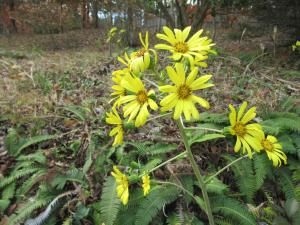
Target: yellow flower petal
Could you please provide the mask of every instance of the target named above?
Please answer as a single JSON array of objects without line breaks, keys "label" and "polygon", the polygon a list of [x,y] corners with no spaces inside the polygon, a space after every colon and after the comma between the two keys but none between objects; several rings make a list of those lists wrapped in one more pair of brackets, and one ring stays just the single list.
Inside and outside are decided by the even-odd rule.
[{"label": "yellow flower petal", "polygon": [[241,118],[244,113],[245,110],[247,106],[247,102],[243,102],[238,112],[237,119],[237,121],[240,121]]}]

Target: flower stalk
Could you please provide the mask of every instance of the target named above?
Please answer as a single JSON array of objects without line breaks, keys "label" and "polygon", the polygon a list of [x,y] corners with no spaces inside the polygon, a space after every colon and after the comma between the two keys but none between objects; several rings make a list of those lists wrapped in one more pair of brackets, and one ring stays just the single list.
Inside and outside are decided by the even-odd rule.
[{"label": "flower stalk", "polygon": [[[244,155],[240,157],[230,163],[218,171],[213,175],[211,176],[206,180],[205,179],[205,184],[207,184],[213,179],[223,172],[230,167],[236,163],[242,160],[243,159],[248,158],[248,155]],[[255,154],[254,152],[253,155]]]},{"label": "flower stalk", "polygon": [[185,132],[183,123],[181,119],[180,118],[177,122],[180,132],[182,138],[184,143],[188,158],[190,162],[194,172],[197,180],[201,189],[202,193],[206,208],[206,212],[208,217],[209,223],[211,225],[215,225],[213,217],[212,212],[210,205],[210,203],[203,176],[202,176],[197,164],[195,160],[189,144],[187,136]]}]

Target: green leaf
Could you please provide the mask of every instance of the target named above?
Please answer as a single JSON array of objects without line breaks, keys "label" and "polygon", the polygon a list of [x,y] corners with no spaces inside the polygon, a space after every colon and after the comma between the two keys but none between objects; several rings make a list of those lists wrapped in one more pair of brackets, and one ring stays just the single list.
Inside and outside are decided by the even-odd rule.
[{"label": "green leaf", "polygon": [[217,178],[213,178],[210,182],[206,184],[207,190],[207,192],[211,193],[222,194],[223,194],[229,190],[228,186],[222,182],[222,181]]},{"label": "green leaf", "polygon": [[226,197],[216,197],[211,200],[213,213],[217,213],[222,215],[226,218],[234,219],[235,223],[235,224],[252,225],[257,225],[255,219],[251,213],[249,212],[247,208],[238,201],[237,200]]},{"label": "green leaf", "polygon": [[225,138],[225,136],[221,134],[206,134],[202,135],[198,135],[190,137],[189,142],[190,146],[191,145],[195,143],[199,143],[204,142],[210,140],[221,138]]},{"label": "green leaf", "polygon": [[4,212],[10,204],[10,200],[8,199],[0,199],[0,212]]},{"label": "green leaf", "polygon": [[37,144],[41,142],[47,141],[53,139],[55,139],[59,136],[55,135],[38,135],[40,136],[36,136],[29,139],[17,149],[14,155],[15,156],[19,155],[21,152],[23,150],[28,147],[32,145]]},{"label": "green leaf", "polygon": [[99,206],[101,214],[102,223],[106,225],[113,225],[119,211],[120,210],[121,202],[117,195],[116,189],[117,185],[114,178],[112,177],[108,177],[104,184],[103,191],[102,189],[101,201],[99,202]]},{"label": "green leaf", "polygon": [[164,206],[172,202],[178,197],[179,191],[174,187],[169,187],[161,186],[153,190],[152,188],[152,190],[148,196],[142,201],[137,212],[136,217],[135,225],[148,225]]},{"label": "green leaf", "polygon": [[70,105],[71,106],[67,106],[61,107],[66,111],[68,111],[74,114],[76,119],[78,119],[80,121],[85,121],[87,118],[86,113],[91,111],[87,108],[81,107],[80,106]]}]

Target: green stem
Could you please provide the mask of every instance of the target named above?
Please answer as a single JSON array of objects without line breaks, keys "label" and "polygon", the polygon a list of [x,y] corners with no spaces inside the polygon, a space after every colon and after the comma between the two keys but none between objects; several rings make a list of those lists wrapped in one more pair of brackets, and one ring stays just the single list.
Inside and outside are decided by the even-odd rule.
[{"label": "green stem", "polygon": [[155,180],[151,181],[154,183],[163,184],[171,185],[175,186],[180,189],[184,191],[186,193],[196,201],[197,201],[195,197],[192,192],[189,191],[180,185],[176,184],[177,183],[170,182],[160,181]]},{"label": "green stem", "polygon": [[155,167],[150,170],[145,172],[138,176],[140,177],[140,178],[146,174],[146,173],[150,173],[169,163],[170,162],[175,160],[181,157],[186,155],[187,153],[187,151],[185,151],[164,162]]},{"label": "green stem", "polygon": [[198,182],[201,189],[202,193],[206,208],[206,210],[209,222],[210,225],[215,225],[213,217],[212,212],[210,205],[210,203],[207,192],[205,183],[197,164],[195,160],[189,144],[187,136],[185,132],[184,127],[182,120],[177,120],[177,123],[186,149],[188,157],[194,172]]},{"label": "green stem", "polygon": [[[221,169],[213,175],[208,178],[205,182],[205,184],[209,183],[211,180],[217,176],[230,167],[241,160],[248,157],[248,155],[244,155],[233,161]],[[254,152],[253,154],[255,154]]]},{"label": "green stem", "polygon": [[145,81],[154,86],[157,88],[158,88],[160,87],[153,82],[146,78],[143,78]]},{"label": "green stem", "polygon": [[147,122],[153,120],[160,118],[162,118],[168,116],[172,114],[172,112],[168,113],[164,113],[166,114],[156,116],[151,118],[147,120]]},{"label": "green stem", "polygon": [[185,130],[197,130],[198,129],[203,130],[212,131],[220,133],[223,133],[223,130],[214,129],[212,128],[198,127],[184,127]]}]

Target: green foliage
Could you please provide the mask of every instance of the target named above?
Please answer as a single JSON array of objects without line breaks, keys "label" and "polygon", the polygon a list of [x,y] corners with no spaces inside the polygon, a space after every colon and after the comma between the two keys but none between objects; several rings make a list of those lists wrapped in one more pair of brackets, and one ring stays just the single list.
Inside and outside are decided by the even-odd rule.
[{"label": "green foliage", "polygon": [[210,140],[222,138],[225,138],[225,136],[220,134],[202,134],[198,135],[196,134],[191,137],[189,141],[190,145],[191,145],[195,143],[199,143],[204,142]]},{"label": "green foliage", "polygon": [[101,213],[101,222],[107,225],[113,225],[118,213],[120,209],[121,203],[117,195],[116,189],[117,185],[113,177],[108,177],[104,184],[102,191],[101,200],[97,206],[98,206]]},{"label": "green foliage", "polygon": [[213,179],[206,185],[208,193],[212,193],[219,194],[219,195],[224,194],[229,191],[229,190],[228,186],[218,179],[216,178]]},{"label": "green foliage", "polygon": [[41,199],[43,200],[36,200],[27,202],[24,206],[16,211],[16,214],[14,214],[10,217],[8,225],[14,225],[25,220],[26,219],[37,209],[41,208],[45,206],[49,203],[49,201],[45,199]]},{"label": "green foliage", "polygon": [[[237,224],[250,225],[255,225],[257,224],[254,217],[252,215],[243,204],[242,204],[238,201],[234,199],[226,197],[214,197],[216,198],[212,198],[212,209],[214,213],[218,213],[224,216],[224,218],[229,218],[234,220],[236,225]],[[225,223],[219,223],[222,224],[227,224]]]},{"label": "green foliage", "polygon": [[6,139],[5,140],[5,146],[9,153],[14,156],[18,156],[24,149],[32,145],[38,144],[38,143],[46,141],[57,138],[57,136],[55,135],[41,135],[26,139],[20,137],[15,129],[10,129]]},{"label": "green foliage", "polygon": [[[235,174],[234,178],[238,187],[240,191],[246,198],[248,202],[251,202],[256,191],[257,191],[255,182],[256,180],[255,175],[253,169],[252,162],[249,160],[244,160],[234,164],[231,168]],[[228,162],[229,163],[235,160],[236,158],[229,155],[225,155],[223,156]]]},{"label": "green foliage", "polygon": [[132,145],[133,146],[137,149],[137,153],[140,155],[160,155],[168,153],[173,151],[177,149],[177,145],[173,144],[169,144],[157,143],[156,144],[144,142],[129,142],[128,144]]},{"label": "green foliage", "polygon": [[165,205],[169,204],[175,200],[178,196],[179,192],[176,188],[172,187],[159,187],[157,188],[152,190],[148,196],[142,201],[137,212],[135,224],[138,225],[148,225],[152,220],[159,212],[163,207]]}]

